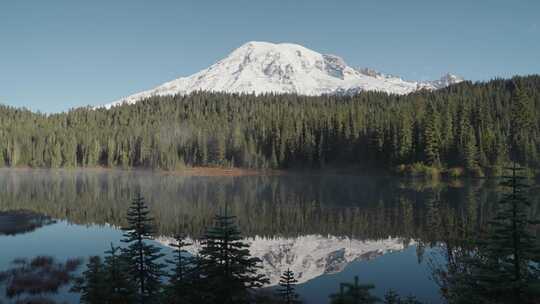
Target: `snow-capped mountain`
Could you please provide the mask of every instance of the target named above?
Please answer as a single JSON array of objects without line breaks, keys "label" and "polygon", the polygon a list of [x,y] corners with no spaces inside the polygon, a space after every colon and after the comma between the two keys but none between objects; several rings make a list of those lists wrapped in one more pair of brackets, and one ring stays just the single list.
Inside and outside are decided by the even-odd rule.
[{"label": "snow-capped mountain", "polygon": [[[365,241],[357,240],[346,237],[341,237],[314,235],[307,235],[294,238],[266,238],[258,237],[246,239],[246,242],[250,244],[249,249],[252,255],[258,257],[262,260],[262,266],[261,273],[265,274],[270,280],[270,285],[278,284],[280,275],[289,268],[294,272],[298,282],[302,283],[322,275],[340,272],[351,262],[372,259],[387,253],[402,250],[406,248],[402,239],[396,238],[389,238],[381,240],[373,240]],[[198,241],[188,240],[193,244],[186,248],[189,253],[196,254],[200,248]],[[161,237],[156,240],[161,244],[168,245],[173,241],[169,238]]]},{"label": "snow-capped mountain", "polygon": [[296,44],[286,43],[277,44],[265,42],[248,42],[235,50],[225,58],[209,67],[190,76],[180,78],[163,84],[153,89],[126,97],[105,106],[109,107],[124,103],[133,103],[152,96],[157,96],[181,94],[188,94],[195,91],[209,91],[235,93],[293,93],[303,95],[312,95],[353,93],[365,90],[386,92],[396,94],[407,94],[420,89],[438,89],[464,80],[460,77],[449,74],[445,75],[439,80],[422,82],[412,81],[406,81],[398,77],[383,74],[371,69],[356,69],[347,65],[343,59],[334,55],[321,54]]}]

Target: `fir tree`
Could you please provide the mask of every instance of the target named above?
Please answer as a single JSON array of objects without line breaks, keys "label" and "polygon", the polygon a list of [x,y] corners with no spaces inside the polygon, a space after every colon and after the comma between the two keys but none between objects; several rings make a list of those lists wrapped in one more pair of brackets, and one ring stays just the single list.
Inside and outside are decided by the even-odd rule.
[{"label": "fir tree", "polygon": [[405,163],[409,161],[411,156],[413,143],[413,128],[412,121],[408,113],[404,113],[401,118],[398,139],[399,137],[399,147],[397,152],[399,157],[400,162]]},{"label": "fir tree", "polygon": [[524,182],[524,178],[518,175],[521,169],[515,166],[511,168],[512,176],[506,176],[501,185],[510,189],[499,203],[499,208],[496,215],[490,223],[490,228],[484,240],[477,241],[475,246],[456,258],[454,250],[449,251],[455,256],[446,276],[446,297],[453,303],[528,303],[534,299],[538,299],[540,295],[540,273],[539,262],[540,252],[536,238],[530,231],[531,226],[538,223],[529,219],[528,213],[529,202],[524,191],[528,188]]},{"label": "fir tree", "polygon": [[469,128],[467,134],[465,138],[465,143],[463,148],[464,152],[464,157],[465,165],[466,169],[472,172],[473,171],[478,168],[477,155],[477,148],[475,135],[473,130]]},{"label": "fir tree", "polygon": [[477,272],[474,278],[483,296],[494,303],[500,302],[505,303],[523,303],[535,296],[539,296],[538,290],[532,290],[531,287],[540,285],[540,273],[539,262],[540,252],[536,237],[529,230],[532,225],[538,224],[538,221],[531,221],[528,216],[528,209],[530,205],[525,192],[528,186],[524,182],[524,177],[518,175],[522,169],[515,165],[509,170],[513,173],[509,176],[505,176],[505,181],[500,184],[510,189],[500,202],[497,214],[490,224],[491,228],[487,240],[480,242],[481,253],[485,260],[477,264]]},{"label": "fir tree", "polygon": [[87,269],[83,272],[82,277],[78,279],[72,289],[72,291],[78,292],[81,294],[80,299],[80,303],[89,304],[101,304],[106,303],[106,291],[105,293],[106,283],[104,273],[103,264],[99,256],[94,256],[89,259],[87,266],[86,264]]},{"label": "fir tree", "polygon": [[207,283],[207,286],[215,298],[215,303],[222,303],[226,304],[237,303],[248,303],[251,289],[262,287],[269,280],[263,275],[257,273],[261,266],[261,259],[251,256],[248,249],[249,245],[244,242],[238,229],[235,223],[237,217],[228,215],[226,205],[224,214],[216,215],[214,222],[214,226],[208,229],[201,241],[202,248],[199,253],[200,255],[200,265],[202,273]]},{"label": "fir tree", "polygon": [[425,144],[424,149],[428,165],[439,167],[441,163],[440,154],[441,137],[440,128],[440,118],[438,112],[434,107],[435,106],[430,102],[426,116],[426,125],[424,130],[424,134]]},{"label": "fir tree", "polygon": [[534,126],[534,110],[532,109],[530,100],[526,93],[515,83],[513,83],[514,89],[512,94],[510,134],[511,146],[511,156],[513,161],[518,162],[526,161],[527,155],[525,154],[530,128]]},{"label": "fir tree", "polygon": [[161,278],[163,266],[158,260],[164,255],[160,252],[160,248],[147,241],[152,239],[154,230],[152,225],[153,221],[149,214],[150,212],[143,199],[140,195],[137,195],[129,209],[127,216],[128,226],[124,228],[124,238],[122,241],[126,243],[127,247],[123,249],[123,255],[130,277],[137,289],[137,303],[158,303],[161,289]]},{"label": "fir tree", "polygon": [[135,294],[135,289],[131,283],[126,272],[127,268],[124,260],[120,254],[120,248],[114,246],[111,242],[111,248],[105,252],[106,255],[104,261],[104,277],[106,284],[105,292],[106,290],[106,303],[114,304],[133,303]]},{"label": "fir tree", "polygon": [[284,271],[280,278],[279,284],[280,288],[278,288],[277,292],[278,296],[282,299],[283,303],[289,304],[298,303],[302,303],[298,299],[298,295],[295,290],[295,286],[298,281],[295,279],[294,274],[290,269],[286,269],[288,270]]},{"label": "fir tree", "polygon": [[190,303],[189,295],[194,267],[191,257],[187,256],[188,252],[184,248],[192,244],[186,242],[182,236],[176,234],[174,242],[169,245],[174,248],[174,260],[166,260],[173,268],[170,278],[169,284],[167,287],[167,303]]}]

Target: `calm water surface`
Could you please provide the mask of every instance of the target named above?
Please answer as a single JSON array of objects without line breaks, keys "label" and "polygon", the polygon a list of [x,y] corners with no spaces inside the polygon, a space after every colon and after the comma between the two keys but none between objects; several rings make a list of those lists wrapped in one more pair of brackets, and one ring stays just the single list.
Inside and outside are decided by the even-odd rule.
[{"label": "calm water surface", "polygon": [[[50,255],[63,259],[101,254],[113,243],[120,246],[121,232],[118,228],[125,224],[124,216],[132,198],[138,191],[146,198],[154,216],[160,237],[155,241],[165,245],[167,237],[177,232],[184,232],[196,239],[211,223],[212,217],[227,203],[238,218],[240,228],[251,245],[250,251],[263,260],[264,271],[274,284],[283,270],[290,268],[299,276],[298,290],[307,303],[327,303],[328,295],[337,291],[340,282],[351,281],[357,275],[362,282],[376,284],[375,294],[382,296],[389,287],[405,296],[411,294],[428,303],[439,303],[438,286],[431,280],[430,261],[440,261],[438,246],[446,234],[440,227],[449,219],[459,219],[476,228],[483,226],[494,210],[494,206],[500,195],[495,182],[484,180],[458,181],[415,181],[386,177],[339,175],[312,175],[223,177],[203,177],[175,176],[149,172],[117,171],[18,170],[0,169],[0,267],[6,268],[14,258]],[[77,303],[77,295],[64,291],[55,298]],[[539,201],[534,201],[532,213],[538,214]]]}]

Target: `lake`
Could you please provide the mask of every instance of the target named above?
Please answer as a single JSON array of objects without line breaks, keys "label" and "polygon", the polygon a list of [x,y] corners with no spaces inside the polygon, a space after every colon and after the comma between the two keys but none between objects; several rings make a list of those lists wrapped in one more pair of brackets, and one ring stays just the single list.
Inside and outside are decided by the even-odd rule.
[{"label": "lake", "polygon": [[[272,176],[231,176],[221,177],[181,176],[145,171],[97,170],[44,170],[0,169],[0,268],[7,268],[14,258],[50,255],[63,259],[103,254],[113,243],[119,246],[122,233],[118,228],[125,225],[125,214],[132,198],[139,192],[144,196],[155,218],[158,235],[155,241],[169,253],[168,239],[176,233],[184,233],[194,239],[200,236],[211,223],[214,215],[228,205],[230,212],[237,216],[239,226],[250,246],[251,253],[263,259],[263,271],[275,286],[281,272],[289,268],[299,277],[298,291],[307,303],[327,303],[329,295],[339,290],[339,283],[353,280],[357,275],[361,282],[375,284],[374,293],[381,297],[390,287],[405,296],[413,294],[426,303],[440,303],[438,287],[431,278],[431,264],[441,262],[439,246],[450,232],[442,228],[445,222],[459,220],[476,229],[485,225],[494,211],[501,194],[496,181],[480,179],[473,180],[435,181],[403,179],[394,177],[323,174],[318,175],[296,174]],[[77,295],[63,290],[56,298],[76,303]],[[534,195],[532,213],[539,215],[539,195]],[[189,250],[197,252],[195,243]]]}]

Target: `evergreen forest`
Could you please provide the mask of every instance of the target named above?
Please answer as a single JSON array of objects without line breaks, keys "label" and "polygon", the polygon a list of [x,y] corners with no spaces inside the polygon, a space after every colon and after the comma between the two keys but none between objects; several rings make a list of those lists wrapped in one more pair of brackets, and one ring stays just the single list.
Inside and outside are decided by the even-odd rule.
[{"label": "evergreen forest", "polygon": [[435,91],[424,91],[402,96],[367,91],[353,96],[322,96],[316,97],[270,94],[261,96],[199,92],[185,96],[156,96],[131,105],[124,105],[111,108],[77,108],[64,113],[46,114],[0,105],[0,166],[57,168],[86,167],[153,168],[167,170],[204,166],[268,169],[346,168],[388,170],[411,174],[431,174],[441,172],[456,176],[463,174],[479,176],[500,175],[501,169],[512,160],[535,171],[540,165],[540,75],[477,83],[465,82]]}]

